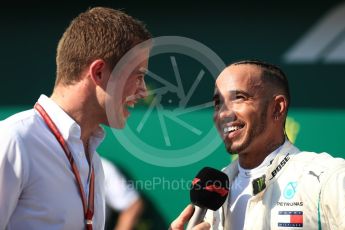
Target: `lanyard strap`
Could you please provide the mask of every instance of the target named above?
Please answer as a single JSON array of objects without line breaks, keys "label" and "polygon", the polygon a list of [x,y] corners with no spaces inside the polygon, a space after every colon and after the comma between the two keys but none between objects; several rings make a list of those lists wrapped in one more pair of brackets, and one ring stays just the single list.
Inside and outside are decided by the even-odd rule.
[{"label": "lanyard strap", "polygon": [[[34,107],[39,113],[50,130],[52,132],[64,151],[68,160],[69,160],[71,167],[77,182],[79,188],[79,192],[82,200],[84,213],[85,223],[86,230],[92,230],[92,220],[94,212],[94,182],[95,178],[93,165],[91,168],[91,175],[89,187],[89,191],[88,204],[86,201],[86,197],[81,181],[80,175],[70,150],[62,135],[56,126],[42,106],[37,102]],[[91,166],[91,161],[90,164]]]}]

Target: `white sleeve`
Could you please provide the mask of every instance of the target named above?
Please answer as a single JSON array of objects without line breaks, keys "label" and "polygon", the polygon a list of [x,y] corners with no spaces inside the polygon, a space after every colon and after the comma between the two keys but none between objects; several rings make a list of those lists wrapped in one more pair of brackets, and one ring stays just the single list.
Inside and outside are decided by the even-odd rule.
[{"label": "white sleeve", "polygon": [[128,183],[126,179],[112,163],[105,159],[101,157],[105,178],[105,196],[106,204],[112,208],[119,211],[127,209],[130,206],[139,198],[139,194],[137,192],[133,187],[134,184]]},{"label": "white sleeve", "polygon": [[23,148],[22,143],[19,138],[13,137],[2,126],[0,129],[0,197],[0,229],[5,229],[8,223],[10,218],[14,211],[17,205],[22,190],[28,174],[25,169],[28,162],[24,159],[26,154],[23,152],[25,148]]},{"label": "white sleeve", "polygon": [[323,213],[326,219],[321,221],[326,222],[326,226],[330,229],[345,229],[345,161],[343,160],[342,164],[336,168],[327,179],[325,183],[321,192],[321,206]]}]

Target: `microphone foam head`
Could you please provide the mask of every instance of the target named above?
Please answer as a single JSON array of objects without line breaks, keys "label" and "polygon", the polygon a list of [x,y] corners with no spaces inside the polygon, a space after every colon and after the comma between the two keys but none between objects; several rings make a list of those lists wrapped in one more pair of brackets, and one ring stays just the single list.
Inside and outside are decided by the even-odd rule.
[{"label": "microphone foam head", "polygon": [[197,174],[192,183],[190,194],[190,198],[192,203],[202,208],[210,209],[214,211],[218,210],[222,206],[226,199],[229,191],[229,181],[228,176],[224,173],[216,169],[208,167],[205,167]]}]

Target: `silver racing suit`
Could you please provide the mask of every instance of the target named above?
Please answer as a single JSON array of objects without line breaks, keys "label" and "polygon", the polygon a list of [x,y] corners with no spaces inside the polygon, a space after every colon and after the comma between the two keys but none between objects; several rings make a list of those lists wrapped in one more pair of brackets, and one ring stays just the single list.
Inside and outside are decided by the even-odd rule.
[{"label": "silver racing suit", "polygon": [[[245,217],[244,226],[244,230],[259,230],[278,229],[283,230],[292,229],[296,230],[303,229],[334,229],[345,230],[345,159],[335,158],[326,153],[319,154],[310,152],[302,152],[287,140],[267,170],[266,174],[259,178],[253,181],[253,189],[254,193],[248,202]],[[217,211],[208,211],[206,215],[205,220],[211,224],[211,229],[227,230],[231,229],[228,216],[231,214],[229,207],[229,196],[223,206]],[[237,160],[222,170],[229,176],[230,182],[230,188],[232,182],[238,174],[238,164]]]}]

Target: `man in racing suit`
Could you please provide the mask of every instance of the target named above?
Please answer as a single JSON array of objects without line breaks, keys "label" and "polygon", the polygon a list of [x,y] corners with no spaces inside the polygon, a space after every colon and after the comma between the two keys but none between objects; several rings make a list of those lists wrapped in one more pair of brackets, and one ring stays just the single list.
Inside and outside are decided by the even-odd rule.
[{"label": "man in racing suit", "polygon": [[[222,170],[230,177],[229,194],[223,206],[218,211],[208,211],[204,222],[198,225],[194,229],[244,230],[293,229],[345,229],[345,160],[334,158],[325,153],[319,154],[308,152],[302,152],[290,143],[285,133],[285,122],[290,101],[289,87],[286,76],[277,66],[260,61],[246,60],[232,64],[224,70],[217,79],[214,100],[214,121],[227,149],[230,154],[237,154],[239,158]],[[193,207],[187,207],[177,219],[171,225],[171,230],[182,230],[184,224],[193,213]]]},{"label": "man in racing suit", "polygon": [[277,67],[267,63],[249,60],[232,64],[221,73],[216,82],[214,120],[229,153],[237,153],[239,158],[223,170],[230,178],[230,191],[227,200],[221,209],[216,212],[208,212],[205,220],[211,224],[211,229],[341,229],[345,229],[345,161],[341,159],[336,159],[325,153],[321,154],[300,151],[287,140],[285,133],[285,121],[290,99],[288,84],[285,74]]}]

